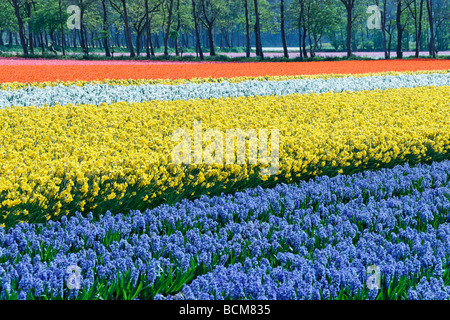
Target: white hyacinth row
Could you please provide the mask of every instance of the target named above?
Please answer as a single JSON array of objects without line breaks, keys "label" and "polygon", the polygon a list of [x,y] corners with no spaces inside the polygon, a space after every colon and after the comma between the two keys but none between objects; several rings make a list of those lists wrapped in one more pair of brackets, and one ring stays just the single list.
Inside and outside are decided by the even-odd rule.
[{"label": "white hyacinth row", "polygon": [[450,74],[435,73],[434,74],[400,75],[394,76],[390,75],[365,77],[354,77],[322,79],[296,79],[280,81],[256,80],[232,83],[226,81],[215,83],[205,83],[197,84],[191,83],[174,85],[152,84],[132,85],[128,86],[99,84],[90,84],[83,86],[72,85],[68,86],[61,85],[43,88],[31,87],[8,91],[0,91],[0,108],[16,106],[33,106],[79,104],[91,104],[98,105],[102,103],[112,103],[124,101],[133,102],[141,102],[155,100],[186,100],[198,98],[203,99],[229,97],[279,95],[318,93],[369,90],[396,88],[410,88],[422,86],[445,86],[450,85]]}]

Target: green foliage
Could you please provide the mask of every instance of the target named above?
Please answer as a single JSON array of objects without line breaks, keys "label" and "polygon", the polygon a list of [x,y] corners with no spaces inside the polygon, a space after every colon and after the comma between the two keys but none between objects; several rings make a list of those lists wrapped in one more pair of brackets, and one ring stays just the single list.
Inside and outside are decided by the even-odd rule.
[{"label": "green foliage", "polygon": [[[28,42],[29,26],[34,35],[42,35],[48,39],[53,35],[58,41],[62,26],[65,30],[67,53],[72,50],[74,38],[79,43],[79,33],[67,29],[68,5],[76,5],[83,9],[83,27],[87,37],[89,52],[104,51],[101,40],[107,38],[111,46],[115,45],[115,52],[122,51],[117,46],[126,46],[124,31],[124,12],[121,0],[61,0],[61,18],[59,6],[60,0],[20,0],[20,16],[24,24],[25,37]],[[285,0],[285,22],[288,46],[298,46],[298,26],[306,28],[306,41],[311,55],[318,51],[346,51],[346,34],[347,14],[342,0]],[[236,52],[232,47],[245,46],[246,21],[243,0],[194,0],[198,13],[202,46],[208,47],[207,32],[208,25],[213,25],[216,45],[220,42],[221,49]],[[380,30],[368,30],[366,24],[368,17],[367,6],[377,4],[382,10],[382,15],[386,18],[385,33],[387,43],[391,42],[390,51],[394,51],[397,45],[396,2],[391,0],[357,0],[352,11],[352,49],[379,51],[383,49],[383,38]],[[146,20],[148,16],[153,45],[156,52],[162,45],[162,39],[167,29],[169,0],[148,0],[149,13],[145,12],[145,0],[125,0],[133,45],[136,50],[139,35],[140,51],[144,51],[146,40]],[[192,12],[192,0],[173,0],[173,11],[169,36],[169,49],[173,49],[175,41],[185,52],[195,44],[194,23]],[[262,46],[281,46],[280,25],[280,0],[258,0],[261,30]],[[435,0],[433,9],[437,48],[440,52],[450,48],[450,32],[448,10],[450,2],[443,0]],[[419,0],[403,1],[401,25],[404,29],[403,46],[412,50],[416,47],[415,31],[417,27],[414,5]],[[0,30],[10,30],[17,38],[18,21],[10,1],[1,0],[0,5]],[[424,5],[422,21],[421,50],[427,50],[429,43],[429,23],[427,9]],[[247,0],[249,12],[249,24],[253,46],[255,18],[254,0]],[[3,32],[3,42],[9,43],[8,34]],[[103,4],[106,5],[107,17],[104,23]],[[301,4],[303,5],[303,17],[299,19]],[[325,48],[323,43],[329,43],[331,47]]]},{"label": "green foliage", "polygon": [[[30,22],[32,30],[36,33],[38,33],[43,29],[47,29],[51,34],[58,29],[60,30],[60,20],[59,5],[57,1],[45,0],[41,0],[37,3],[35,11],[33,10],[30,18]],[[68,15],[64,9],[63,14],[63,19],[67,21]]]},{"label": "green foliage", "polygon": [[0,1],[0,29],[7,28],[8,28],[12,31],[16,31],[17,27],[17,23],[12,6],[9,5],[7,1]]}]

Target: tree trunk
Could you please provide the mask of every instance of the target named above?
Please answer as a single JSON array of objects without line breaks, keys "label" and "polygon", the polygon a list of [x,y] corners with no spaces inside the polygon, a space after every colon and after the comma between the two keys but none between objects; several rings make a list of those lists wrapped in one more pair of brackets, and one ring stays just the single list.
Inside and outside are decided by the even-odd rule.
[{"label": "tree trunk", "polygon": [[41,29],[40,36],[40,40],[42,51],[42,55],[44,55],[45,51],[45,45],[43,32]]},{"label": "tree trunk", "polygon": [[13,42],[13,36],[12,31],[8,29],[8,46],[12,46]]},{"label": "tree trunk", "polygon": [[178,44],[178,40],[177,37],[174,41],[175,53],[176,56],[179,56],[180,55],[179,50]]},{"label": "tree trunk", "polygon": [[28,42],[30,46],[30,52],[33,56],[34,52],[33,35],[33,33],[31,27],[31,25],[32,24],[28,23]]},{"label": "tree trunk", "polygon": [[28,22],[28,43],[30,46],[30,52],[33,56],[34,52],[34,45],[32,39],[33,41],[33,34],[31,26],[31,4],[28,2],[26,2],[26,5],[27,15],[30,20]]},{"label": "tree trunk", "polygon": [[175,52],[176,56],[179,56],[179,52],[178,43],[179,33],[181,26],[180,6],[180,0],[177,0],[177,26],[176,28],[177,36],[175,40],[174,39],[175,43]]},{"label": "tree trunk", "polygon": [[171,22],[172,18],[173,4],[173,0],[170,0],[168,16],[168,19],[166,31],[164,37],[164,55],[168,56],[168,41],[170,30]]},{"label": "tree trunk", "polygon": [[312,41],[311,40],[311,35],[312,34],[308,33],[308,40],[310,47],[310,56],[313,57],[315,56],[314,46]]},{"label": "tree trunk", "polygon": [[[87,42],[86,40],[86,36],[84,30],[83,15],[84,17],[84,7],[83,5],[81,6],[80,15],[80,40],[82,49],[84,53],[84,55],[89,55]],[[81,3],[82,4],[82,1]]]},{"label": "tree trunk", "polygon": [[50,40],[52,44],[54,41],[54,33],[51,29],[50,32]]},{"label": "tree trunk", "polygon": [[[73,43],[73,47],[76,48],[77,46],[77,31],[74,29],[72,32]],[[42,41],[42,38],[41,39]]]},{"label": "tree trunk", "polygon": [[398,59],[402,59],[403,57],[402,47],[402,43],[403,29],[401,23],[401,12],[402,14],[401,8],[402,4],[402,0],[397,0],[397,9],[396,16],[397,36],[397,57]]},{"label": "tree trunk", "polygon": [[430,30],[430,34],[429,51],[430,55],[434,58],[436,58],[435,38],[434,31],[434,27],[433,8],[433,1],[431,0],[426,0],[427,2],[427,9],[429,20]]},{"label": "tree trunk", "polygon": [[[82,39],[86,39],[85,38],[82,32],[80,31],[82,30],[78,30],[78,38],[80,45],[80,46],[82,49],[84,53],[85,51],[83,44]],[[45,36],[45,29],[44,31],[44,38]]]},{"label": "tree trunk", "polygon": [[[151,35],[151,26],[149,29],[149,38],[150,50],[151,56],[155,56],[153,41]],[[151,24],[151,21],[150,22]]]},{"label": "tree trunk", "polygon": [[250,28],[249,19],[248,4],[248,0],[245,0],[245,9],[246,27],[246,56],[247,58],[250,57],[251,47],[251,43]]},{"label": "tree trunk", "polygon": [[155,34],[155,42],[156,48],[160,49],[158,48],[160,48],[159,35],[157,34]]},{"label": "tree trunk", "polygon": [[[386,43],[386,12],[387,0],[383,0],[383,8],[381,16],[381,24],[382,42],[382,46],[384,54],[385,59],[389,59],[388,58]],[[377,4],[378,6],[378,2],[377,0]]]},{"label": "tree trunk", "polygon": [[[210,50],[210,56],[214,56],[216,55],[215,50],[215,46],[214,42],[215,38],[214,25],[214,18],[209,19],[208,17],[204,0],[201,0],[201,3],[204,16],[205,20],[206,28],[207,29],[205,35],[205,43],[208,43],[208,46]],[[209,39],[206,39],[206,35],[207,37]]]},{"label": "tree trunk", "polygon": [[215,50],[214,38],[213,31],[213,27],[212,25],[207,28],[207,29],[209,41],[210,52],[210,56],[214,56],[216,55]]},{"label": "tree trunk", "polygon": [[391,47],[392,39],[392,35],[390,32],[389,36],[388,49],[388,59],[390,59]]},{"label": "tree trunk", "polygon": [[264,57],[262,49],[261,39],[260,28],[260,22],[258,4],[258,0],[254,0],[255,12],[255,33],[257,56],[259,52],[259,56],[260,56],[262,60]]},{"label": "tree trunk", "polygon": [[66,55],[65,50],[65,39],[63,23],[62,8],[62,0],[59,0],[59,10],[60,20],[61,34],[62,42],[61,40],[62,52],[63,56],[65,56]]},{"label": "tree trunk", "polygon": [[416,42],[415,57],[417,58],[419,57],[420,49],[421,38],[422,28],[422,24],[423,8],[423,4],[424,0],[420,0],[419,14],[418,29],[416,32]]},{"label": "tree trunk", "polygon": [[112,56],[111,55],[109,42],[108,29],[108,15],[106,3],[106,0],[102,0],[103,16],[103,33],[104,38],[103,39],[103,43],[105,51],[105,55],[108,57]]},{"label": "tree trunk", "polygon": [[123,14],[124,12],[123,19],[124,21],[125,35],[127,46],[130,52],[130,57],[135,57],[136,54],[135,53],[132,41],[131,33],[130,29],[129,24],[128,12],[126,4],[126,0],[122,0]]},{"label": "tree trunk", "polygon": [[201,45],[199,28],[197,19],[197,15],[195,9],[195,0],[192,0],[193,16],[194,20],[196,37],[197,49],[199,53],[201,61],[202,60],[204,60],[204,57]]},{"label": "tree trunk", "polygon": [[303,7],[302,5],[300,12],[298,22],[298,27],[299,45],[299,54],[300,60],[303,60],[302,42],[302,31],[301,24],[303,12]]},{"label": "tree trunk", "polygon": [[136,39],[136,55],[139,56],[140,56],[141,44],[140,38],[141,34],[139,33],[138,32]]},{"label": "tree trunk", "polygon": [[150,49],[151,36],[150,29],[150,24],[149,11],[148,0],[145,0],[145,9],[147,14],[146,17],[146,55],[147,59],[150,59],[151,56]]},{"label": "tree trunk", "polygon": [[13,5],[15,12],[16,17],[18,21],[19,33],[20,40],[24,55],[28,55],[29,54],[27,45],[25,37],[25,33],[23,21],[21,16],[20,9],[19,5],[18,0],[12,0]]},{"label": "tree trunk", "polygon": [[182,33],[181,40],[182,38],[182,46],[185,47],[189,47],[189,40],[188,36],[189,37],[187,33]]},{"label": "tree trunk", "polygon": [[260,57],[261,55],[259,48],[260,48],[259,42],[259,38],[256,35],[256,26],[254,26],[255,32],[255,52],[256,56]]},{"label": "tree trunk", "polygon": [[[102,39],[97,39],[97,44],[98,48],[103,49],[104,49],[104,46],[101,40]],[[106,51],[105,54],[106,56]]]},{"label": "tree trunk", "polygon": [[286,39],[285,28],[284,6],[284,0],[281,0],[280,5],[280,9],[281,27],[281,33],[283,48],[284,53],[284,57],[288,58],[289,57],[288,52]]},{"label": "tree trunk", "polygon": [[94,31],[89,34],[88,32],[88,35],[89,41],[92,48],[97,48],[96,41],[94,40],[97,36],[97,32]]},{"label": "tree trunk", "polygon": [[352,35],[352,11],[353,7],[349,5],[346,6],[347,14],[347,30],[346,41],[347,53],[347,57],[351,57],[352,55],[351,39]]},{"label": "tree trunk", "polygon": [[303,54],[306,59],[308,56],[308,54],[306,48],[306,40],[307,30],[305,26],[303,26]]}]

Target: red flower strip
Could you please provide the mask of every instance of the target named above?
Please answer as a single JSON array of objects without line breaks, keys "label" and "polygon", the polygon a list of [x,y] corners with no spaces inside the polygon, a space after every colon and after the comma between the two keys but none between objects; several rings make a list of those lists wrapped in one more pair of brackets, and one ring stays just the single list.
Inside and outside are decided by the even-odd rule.
[{"label": "red flower strip", "polygon": [[205,63],[195,62],[179,64],[170,63],[160,64],[155,64],[143,61],[128,63],[118,63],[114,61],[104,64],[82,64],[74,60],[71,65],[63,64],[44,65],[42,59],[39,64],[21,65],[0,65],[0,82],[20,82],[71,81],[82,80],[87,81],[111,79],[167,79],[218,78],[223,77],[228,78],[246,76],[267,76],[329,74],[354,74],[396,71],[443,70],[450,70],[450,59],[409,59],[405,60],[373,60],[302,62],[255,62]]}]

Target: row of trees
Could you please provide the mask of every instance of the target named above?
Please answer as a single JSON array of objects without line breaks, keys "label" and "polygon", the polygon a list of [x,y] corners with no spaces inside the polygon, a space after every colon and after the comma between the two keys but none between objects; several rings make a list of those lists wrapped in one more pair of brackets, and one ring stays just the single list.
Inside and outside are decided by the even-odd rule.
[{"label": "row of trees", "polygon": [[[179,56],[182,47],[195,47],[200,59],[204,58],[203,48],[208,48],[211,56],[216,55],[216,44],[219,39],[221,47],[230,46],[241,41],[246,48],[246,56],[250,56],[251,46],[255,46],[257,56],[264,58],[262,44],[271,35],[275,35],[283,48],[284,56],[289,57],[288,42],[294,42],[298,45],[301,57],[314,56],[317,49],[321,47],[325,37],[336,50],[343,48],[349,57],[360,45],[363,49],[382,48],[387,59],[394,44],[398,58],[402,58],[405,46],[409,49],[410,39],[414,40],[416,57],[425,44],[431,56],[435,57],[438,48],[447,50],[450,39],[449,23],[450,1],[446,0],[1,0],[0,5],[0,45],[4,45],[6,38],[10,45],[17,36],[25,55],[34,54],[35,48],[40,46],[43,54],[50,43],[58,45],[65,56],[67,47],[81,47],[87,56],[91,47],[101,47],[107,56],[112,56],[111,48],[126,45],[132,58],[145,50],[148,58],[155,55],[155,47],[163,46],[166,56],[172,47]],[[371,31],[366,24],[370,14],[367,10],[370,5],[377,5],[380,9],[380,27]],[[67,20],[71,17],[79,20],[79,30],[68,28]],[[67,7],[76,5],[79,11],[67,12]]]}]

